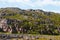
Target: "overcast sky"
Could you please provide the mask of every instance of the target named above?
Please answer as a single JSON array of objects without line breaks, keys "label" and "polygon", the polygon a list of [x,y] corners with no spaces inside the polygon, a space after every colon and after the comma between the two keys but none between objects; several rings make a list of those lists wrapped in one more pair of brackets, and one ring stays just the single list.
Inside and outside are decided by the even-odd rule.
[{"label": "overcast sky", "polygon": [[3,7],[17,7],[23,9],[40,9],[48,11],[59,12],[60,14],[60,0],[0,0],[0,5],[1,9]]}]

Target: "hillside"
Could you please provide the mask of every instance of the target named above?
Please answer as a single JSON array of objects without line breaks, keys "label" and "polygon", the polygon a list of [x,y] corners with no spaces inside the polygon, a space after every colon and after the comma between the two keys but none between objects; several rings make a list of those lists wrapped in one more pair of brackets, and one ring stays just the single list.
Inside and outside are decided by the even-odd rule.
[{"label": "hillside", "polygon": [[60,33],[60,14],[58,13],[50,12],[46,12],[42,10],[38,9],[35,10],[31,9],[23,10],[25,9],[13,8],[0,8],[0,25],[1,23],[0,28],[0,32],[4,32],[13,33],[22,33],[35,34],[44,34],[55,35],[59,35]]}]

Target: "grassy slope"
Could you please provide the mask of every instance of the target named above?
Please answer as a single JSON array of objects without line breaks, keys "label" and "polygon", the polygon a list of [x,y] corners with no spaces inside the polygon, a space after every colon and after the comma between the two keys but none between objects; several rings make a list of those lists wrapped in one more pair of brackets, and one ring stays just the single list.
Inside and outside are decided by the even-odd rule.
[{"label": "grassy slope", "polygon": [[[14,10],[8,9],[5,10],[5,9],[2,10],[0,10],[0,12],[4,10],[6,11],[3,11],[7,14],[13,14],[13,13],[17,15],[11,16],[6,15],[8,16],[3,16],[1,17],[12,19],[21,20],[23,20],[21,21],[26,20],[30,22],[35,25],[34,23],[37,22],[41,22],[42,21],[46,23],[44,24],[42,24],[42,23],[36,26],[40,27],[39,28],[44,26],[45,25],[50,25],[51,21],[54,27],[60,27],[60,14],[51,12],[50,14],[45,14],[44,12],[40,12],[30,11],[23,11],[22,15],[20,12],[22,10],[18,11],[18,9],[16,10],[12,9]],[[49,22],[50,20],[50,24]]]}]

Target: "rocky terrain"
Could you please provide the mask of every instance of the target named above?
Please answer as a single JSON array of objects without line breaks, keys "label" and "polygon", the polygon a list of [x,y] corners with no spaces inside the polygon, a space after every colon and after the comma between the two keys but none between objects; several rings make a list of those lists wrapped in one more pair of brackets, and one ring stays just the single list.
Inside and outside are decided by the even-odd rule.
[{"label": "rocky terrain", "polygon": [[10,34],[14,33],[15,35],[15,33],[20,34],[20,33],[27,34],[40,34],[53,35],[60,35],[60,14],[59,13],[49,12],[44,11],[39,9],[34,10],[32,9],[27,9],[27,10],[16,8],[0,8],[0,32],[5,33],[12,33]]},{"label": "rocky terrain", "polygon": [[36,35],[24,34],[0,34],[0,40],[59,40],[60,38],[60,36],[53,36],[49,35],[51,36],[47,35]]}]

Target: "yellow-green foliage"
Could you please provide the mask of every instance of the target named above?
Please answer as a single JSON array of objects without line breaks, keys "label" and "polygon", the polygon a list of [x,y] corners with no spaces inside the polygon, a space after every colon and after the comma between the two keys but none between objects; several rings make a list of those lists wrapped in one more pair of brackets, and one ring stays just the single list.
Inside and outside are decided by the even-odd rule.
[{"label": "yellow-green foliage", "polygon": [[[60,28],[60,14],[59,13],[54,13],[54,12],[45,12],[45,11],[39,11],[37,12],[37,11],[33,11],[33,10],[32,11],[28,11],[28,10],[22,10],[18,8],[5,8],[5,9],[2,9],[0,10],[0,13],[5,13],[6,15],[0,17],[2,17],[7,19],[16,19],[16,20],[21,20],[22,21],[22,23],[18,23],[20,28],[21,26],[27,30],[27,33],[38,33],[38,34],[52,34],[52,35],[57,35],[57,34],[60,34],[60,32],[59,32],[60,30],[58,30]],[[10,16],[8,14],[12,14]],[[13,14],[14,14],[14,15]],[[13,15],[13,16],[12,16]],[[31,29],[30,29],[31,28]]]}]

